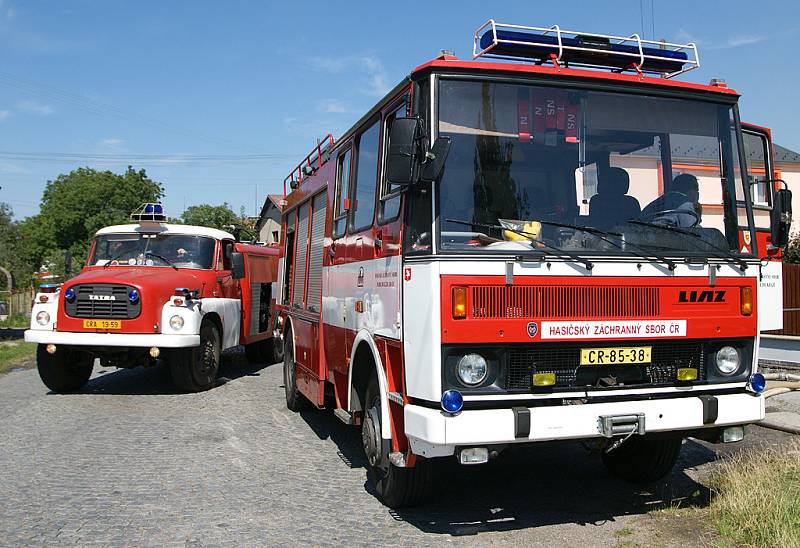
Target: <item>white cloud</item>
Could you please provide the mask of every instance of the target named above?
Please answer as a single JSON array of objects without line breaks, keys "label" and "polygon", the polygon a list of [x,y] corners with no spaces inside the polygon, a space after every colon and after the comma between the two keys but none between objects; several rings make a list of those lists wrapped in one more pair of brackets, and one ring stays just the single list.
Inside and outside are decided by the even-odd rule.
[{"label": "white cloud", "polygon": [[339,101],[330,99],[326,99],[319,102],[319,108],[322,112],[326,113],[339,114],[347,113],[350,111],[345,104]]},{"label": "white cloud", "polygon": [[55,111],[51,105],[41,103],[31,100],[24,100],[20,101],[16,105],[18,109],[33,113],[38,115],[45,116],[52,114]]},{"label": "white cloud", "polygon": [[13,174],[20,174],[28,172],[20,166],[12,163],[4,162],[0,162],[0,173]]},{"label": "white cloud", "polygon": [[109,138],[101,140],[101,144],[110,147],[117,147],[123,144],[124,144],[124,140],[122,139],[111,137],[113,138]]},{"label": "white cloud", "polygon": [[11,111],[7,110],[0,110],[0,122],[4,121],[5,120],[10,116],[11,116]]},{"label": "white cloud", "polygon": [[741,36],[732,38],[728,40],[726,44],[728,48],[733,48],[741,46],[755,44],[763,41],[767,38],[764,36],[756,36],[750,35],[748,36]]},{"label": "white cloud", "polygon": [[387,77],[385,68],[380,60],[373,56],[366,55],[362,56],[353,56],[335,57],[317,56],[308,58],[307,62],[310,67],[318,71],[336,74],[350,73],[359,75],[361,80],[359,87],[367,94],[380,97],[386,94],[391,88],[387,81]]}]

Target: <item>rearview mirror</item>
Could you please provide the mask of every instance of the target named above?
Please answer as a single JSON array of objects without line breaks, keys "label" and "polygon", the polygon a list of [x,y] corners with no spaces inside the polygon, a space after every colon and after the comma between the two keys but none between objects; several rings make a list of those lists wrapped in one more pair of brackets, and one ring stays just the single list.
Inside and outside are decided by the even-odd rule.
[{"label": "rearview mirror", "polygon": [[231,275],[233,279],[241,279],[245,277],[245,272],[244,257],[243,253],[239,252],[231,252]]},{"label": "rearview mirror", "polygon": [[792,192],[785,188],[776,191],[773,198],[773,206],[771,214],[771,239],[773,247],[784,248],[788,244],[791,227],[792,215]]},{"label": "rearview mirror", "polygon": [[421,141],[423,134],[422,120],[416,118],[396,118],[391,125],[388,154],[386,168],[386,179],[390,184],[399,185],[409,185],[415,183],[418,178],[421,150]]},{"label": "rearview mirror", "polygon": [[445,161],[449,153],[451,142],[451,137],[438,137],[431,150],[424,165],[423,171],[420,179],[427,182],[432,182],[438,179],[444,167]]}]

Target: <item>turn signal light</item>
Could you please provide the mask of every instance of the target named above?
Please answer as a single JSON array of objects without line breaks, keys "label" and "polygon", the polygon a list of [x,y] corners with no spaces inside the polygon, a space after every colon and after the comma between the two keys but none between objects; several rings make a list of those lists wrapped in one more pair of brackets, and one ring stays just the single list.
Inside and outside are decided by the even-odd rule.
[{"label": "turn signal light", "polygon": [[452,315],[453,319],[462,319],[466,318],[466,311],[467,307],[466,302],[466,287],[458,286],[454,286],[452,289]]},{"label": "turn signal light", "polygon": [[677,381],[692,381],[697,380],[698,376],[698,370],[695,368],[677,368]]},{"label": "turn signal light", "polygon": [[551,386],[555,384],[556,380],[556,375],[552,372],[547,373],[534,373],[532,381],[534,386],[539,387]]},{"label": "turn signal light", "polygon": [[753,296],[751,287],[742,287],[740,291],[740,297],[741,315],[748,316],[752,315],[753,309]]}]

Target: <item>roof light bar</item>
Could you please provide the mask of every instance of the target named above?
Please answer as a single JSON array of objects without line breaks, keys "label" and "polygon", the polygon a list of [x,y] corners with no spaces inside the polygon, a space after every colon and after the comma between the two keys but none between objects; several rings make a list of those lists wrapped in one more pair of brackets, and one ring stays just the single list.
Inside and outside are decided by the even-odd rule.
[{"label": "roof light bar", "polygon": [[698,50],[694,43],[679,44],[643,39],[637,34],[625,37],[565,30],[556,25],[549,27],[536,27],[496,23],[491,19],[476,30],[474,37],[473,58],[483,57],[535,62],[539,64],[550,62],[557,66],[566,65],[612,70],[619,73],[628,70],[644,73],[658,74],[666,78],[671,78],[700,67]]},{"label": "roof light bar", "polygon": [[165,222],[167,218],[161,203],[144,203],[140,208],[134,211],[131,215],[131,220],[141,223],[145,221],[158,222]]}]

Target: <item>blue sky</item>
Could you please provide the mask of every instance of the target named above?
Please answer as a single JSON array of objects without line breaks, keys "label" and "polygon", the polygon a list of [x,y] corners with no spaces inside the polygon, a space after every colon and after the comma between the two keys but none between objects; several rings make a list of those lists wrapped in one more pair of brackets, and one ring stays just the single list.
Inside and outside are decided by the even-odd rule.
[{"label": "blue sky", "polygon": [[[323,134],[343,132],[414,67],[447,48],[468,59],[475,28],[491,17],[500,22],[550,26],[612,34],[642,33],[671,41],[692,40],[699,45],[702,67],[683,78],[701,83],[720,76],[743,95],[740,105],[743,119],[773,128],[775,142],[800,151],[797,90],[800,85],[799,60],[792,56],[800,40],[800,2],[619,0],[559,2],[470,2],[425,2],[396,5],[380,2],[330,2],[90,1],[0,0],[0,201],[10,202],[18,219],[35,213],[46,181],[81,165],[120,172],[129,162],[166,186],[165,205],[172,216],[191,204],[229,202],[236,211],[244,205],[250,215],[268,192],[279,193],[283,178]],[[254,160],[246,156],[270,154],[270,158]]]}]

